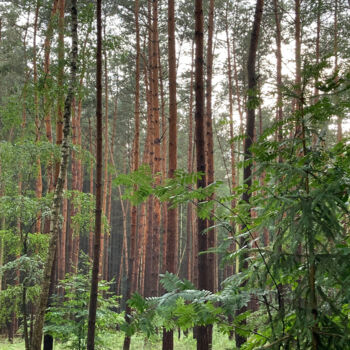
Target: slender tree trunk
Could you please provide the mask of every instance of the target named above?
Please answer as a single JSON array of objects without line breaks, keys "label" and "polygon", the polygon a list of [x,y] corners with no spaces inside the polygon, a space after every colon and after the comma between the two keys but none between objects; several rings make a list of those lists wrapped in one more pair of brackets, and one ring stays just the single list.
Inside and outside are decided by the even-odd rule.
[{"label": "slender tree trunk", "polygon": [[[188,280],[192,281],[196,286],[198,281],[197,274],[198,257],[197,252],[197,239],[195,236],[194,224],[193,209],[193,204],[188,202],[187,213],[187,276]],[[189,174],[193,172],[193,130],[193,89],[194,67],[194,40],[192,41],[191,64],[190,86],[189,109],[189,122],[188,145],[188,149],[187,168]]]},{"label": "slender tree trunk", "polygon": [[[175,13],[174,0],[168,0],[168,56],[169,78],[169,151],[169,165],[168,178],[174,178],[177,167],[177,112],[176,89],[176,58],[175,25]],[[178,249],[178,214],[176,208],[171,208],[171,203],[168,203],[167,217],[168,216],[166,232],[167,239],[166,240],[166,271],[176,274],[178,261]],[[163,350],[172,350],[174,346],[173,341],[173,331],[166,331],[164,328],[163,335],[163,342],[162,346]]]},{"label": "slender tree trunk", "polygon": [[[239,84],[238,72],[237,65],[237,54],[236,52],[235,37],[232,42],[233,63],[233,70],[235,85],[236,96],[238,108],[238,111],[240,119],[240,133],[242,136],[243,132],[243,115],[242,102]],[[237,151],[240,152],[240,149]]]},{"label": "slender tree trunk", "polygon": [[[91,121],[89,117],[89,150],[91,158],[90,161],[90,179],[89,177],[90,194],[93,195],[94,193],[93,186],[94,188],[94,179],[93,160],[92,156],[93,152],[92,135],[92,130]],[[92,262],[93,258],[93,240],[94,242],[93,234],[93,230],[91,229],[89,233],[89,238],[88,249],[89,257]]]},{"label": "slender tree trunk", "polygon": [[[107,54],[106,49],[103,50],[104,56],[104,75],[105,105],[105,109],[104,142],[105,146],[104,159],[104,166],[103,184],[102,211],[103,215],[106,215],[107,202],[108,178],[108,144],[109,137],[108,136],[108,85],[107,58]],[[108,236],[104,234],[105,228],[103,222],[102,221],[101,236],[101,240],[100,263],[99,272],[104,280],[105,276],[104,269],[105,271],[104,260],[104,255],[109,253],[105,249],[105,245],[106,241],[105,236]]]},{"label": "slender tree trunk", "polygon": [[[204,81],[203,83],[204,61],[203,55],[204,47],[203,41],[204,29],[203,7],[202,0],[195,0],[195,41],[196,45],[195,58],[195,107],[195,116],[196,126],[195,126],[197,171],[203,174],[201,178],[198,178],[197,183],[197,188],[204,188],[206,184],[205,143],[204,124],[205,117],[204,104]],[[200,290],[204,290],[208,289],[208,273],[206,253],[198,256],[198,287]],[[206,220],[202,219],[198,217],[197,226],[198,231],[197,235],[198,245],[198,253],[203,252],[207,250],[207,236],[203,233],[206,229]],[[205,350],[209,349],[208,326],[198,326],[196,331],[197,345],[197,350]]]},{"label": "slender tree trunk", "polygon": [[[114,142],[116,135],[116,131],[118,112],[118,96],[116,96],[113,117],[112,133],[111,144],[109,148],[109,154],[111,162],[114,166]],[[112,190],[113,192],[112,183],[112,172],[108,176],[108,199],[107,212],[106,214],[108,223],[110,228],[110,232],[112,232],[112,222],[111,218],[112,208]],[[109,270],[109,255],[105,253],[104,259],[105,271],[105,280],[110,281]],[[110,235],[106,235],[106,248],[108,252],[111,243],[111,239]]]},{"label": "slender tree trunk", "polygon": [[[213,48],[214,17],[214,0],[210,0],[209,3],[208,36],[207,53],[207,62],[206,66],[207,70],[206,93],[206,114],[205,118],[206,122],[206,155],[207,185],[214,183],[214,161],[213,154],[214,150],[212,120],[212,92]],[[208,266],[208,289],[213,292],[215,291],[216,281],[215,269],[216,263],[215,254],[211,253],[207,254]],[[208,249],[215,247],[215,229],[210,229],[207,233]],[[208,226],[210,227],[214,226],[214,220],[208,220]],[[213,200],[212,196],[209,200]]]},{"label": "slender tree trunk", "polygon": [[[214,183],[214,160],[213,155],[214,151],[212,119],[212,94],[213,48],[214,18],[214,0],[209,0],[209,7],[208,30],[207,57],[207,62],[206,66],[207,70],[206,91],[206,113],[205,117],[206,145],[206,175],[207,185]],[[216,288],[216,255],[213,253],[208,253],[206,258],[207,260],[207,289],[214,292]],[[207,249],[214,248],[216,244],[215,241],[215,235],[216,233],[214,228],[208,230],[206,234],[207,238]],[[213,326],[209,325],[207,328],[208,348],[212,350],[212,332]],[[206,221],[208,228],[214,226],[214,220],[210,219]],[[213,194],[208,200],[214,200],[214,195]]]},{"label": "slender tree trunk", "polygon": [[[148,130],[147,132],[149,137],[148,148],[148,160],[151,171],[154,172],[154,126],[153,103],[153,93],[154,85],[152,81],[153,79],[152,44],[153,39],[152,32],[152,5],[151,0],[148,0],[147,4],[148,6],[148,57],[149,79],[149,87],[147,96]],[[153,242],[153,197],[151,196],[147,202],[147,216],[145,236],[146,247],[144,277],[144,295],[148,297],[152,295],[152,266]],[[147,73],[145,76],[145,83],[147,87]]]},{"label": "slender tree trunk", "polygon": [[[234,136],[233,125],[233,91],[232,70],[231,53],[230,42],[230,38],[228,22],[228,7],[227,5],[226,9],[225,28],[226,34],[227,54],[228,70],[228,74],[229,106],[229,110],[230,132],[230,144],[231,166],[231,181],[229,184],[231,188],[231,194],[236,186],[236,175],[235,152],[235,143],[233,140]],[[230,264],[226,269],[227,273],[227,276],[232,275],[234,270],[234,266]],[[236,205],[235,200],[231,200],[231,208],[234,209]],[[234,227],[235,223],[231,222],[232,232],[234,232]],[[234,244],[232,244],[231,247],[232,251],[234,248]]]},{"label": "slender tree trunk", "polygon": [[[69,227],[69,237],[72,243],[69,259],[70,272],[77,273],[78,263],[79,241],[79,230],[76,230],[76,227],[73,226],[72,219],[77,213],[77,209],[74,204],[74,199],[75,193],[73,192],[70,202],[70,213],[69,218],[70,222]],[[78,191],[78,175],[76,151],[72,150],[71,157],[71,174],[72,178],[71,187],[72,191]],[[74,145],[74,149],[77,145],[77,125],[76,104],[74,98],[72,105],[72,144]]]},{"label": "slender tree trunk", "polygon": [[[243,181],[247,188],[242,196],[242,200],[249,204],[251,195],[250,189],[252,185],[252,162],[251,164],[252,153],[250,147],[254,141],[255,121],[255,107],[258,96],[257,88],[256,61],[257,50],[259,41],[260,28],[262,19],[264,0],[257,0],[256,4],[253,27],[251,34],[247,65],[248,77],[248,97],[245,141],[244,146],[244,157],[245,165],[243,173]],[[236,333],[236,345],[239,349],[246,341],[246,338]],[[241,271],[247,268],[247,256],[243,256],[241,259],[239,269]],[[245,246],[248,242],[246,238],[241,238],[240,247]],[[248,309],[244,307],[239,310],[239,314],[244,312]],[[248,229],[245,225],[241,228],[244,230]],[[249,210],[248,216],[251,217],[251,211]]]},{"label": "slender tree trunk", "polygon": [[[50,72],[50,61],[51,43],[53,32],[53,23],[54,17],[57,11],[58,4],[58,0],[54,0],[51,12],[50,20],[48,26],[44,43],[44,64],[45,84],[45,88],[48,88],[49,84],[47,82],[51,79]],[[52,133],[51,114],[51,104],[48,99],[46,94],[44,92],[43,102],[44,100],[44,113],[45,127],[47,140],[51,143],[53,143]],[[49,163],[47,168],[48,188],[49,192],[54,192],[53,175],[53,170],[52,166],[53,158]]]},{"label": "slender tree trunk", "polygon": [[[337,74],[338,70],[338,6],[339,0],[334,0],[334,70]],[[337,116],[337,142],[341,142],[343,137],[342,126],[342,120],[341,116]]]},{"label": "slender tree trunk", "polygon": [[282,40],[281,33],[281,18],[279,6],[279,0],[273,0],[274,9],[274,13],[276,28],[276,36],[275,41],[276,39],[276,69],[277,77],[276,75],[277,93],[277,101],[276,118],[276,122],[279,123],[277,130],[276,138],[278,142],[282,142],[282,127],[281,123],[283,119],[283,112],[282,89],[282,57],[281,44]]},{"label": "slender tree trunk", "polygon": [[[142,203],[140,207],[139,216],[138,240],[137,245],[137,258],[135,261],[135,270],[136,276],[139,276],[139,284],[137,280],[135,282],[135,291],[139,288],[140,295],[145,295],[145,290],[144,286],[145,278],[145,263],[146,259],[147,237],[147,232],[146,209],[146,203]],[[149,132],[150,132],[149,128],[148,128],[144,147],[142,163],[147,164],[149,154],[150,140]],[[145,78],[146,94],[148,97],[148,91],[147,74],[145,68]],[[148,113],[147,118],[149,123],[150,116]]]},{"label": "slender tree trunk", "polygon": [[[158,42],[158,50],[160,54],[158,54],[159,76],[160,90],[161,100],[161,129],[162,131],[160,139],[161,145],[161,173],[162,179],[165,179],[167,175],[166,173],[167,163],[167,139],[166,135],[167,129],[167,125],[165,111],[165,100],[163,84],[163,78],[161,62],[160,55],[161,55],[160,51],[159,40]],[[167,203],[163,202],[161,205],[161,222],[163,240],[162,241],[163,246],[162,253],[161,271],[162,273],[166,270],[167,242],[167,225],[168,220]]]},{"label": "slender tree trunk", "polygon": [[[56,131],[56,145],[60,146],[62,144],[63,130],[63,109],[62,111],[64,100],[64,89],[63,85],[64,75],[64,18],[65,0],[59,0],[58,9],[59,7],[58,32],[58,73],[57,82],[59,91],[58,96],[57,104],[58,108],[57,112]],[[55,187],[59,173],[60,163],[59,161],[55,163],[54,185]]]},{"label": "slender tree trunk", "polygon": [[[59,13],[58,16],[58,68],[57,79],[58,89],[57,106],[56,129],[56,146],[61,147],[63,140],[63,136],[64,114],[63,110],[65,101],[64,98],[64,69],[65,63],[64,50],[64,28],[65,0],[58,0],[58,5],[57,3]],[[65,248],[67,241],[71,243],[72,236],[67,233],[68,209],[68,198],[63,198],[62,208],[63,220],[62,228],[59,232],[59,245],[56,252],[53,270],[57,270],[61,279],[65,277],[65,272],[71,271],[71,253],[67,257]],[[60,165],[60,161],[56,161],[52,173],[52,183],[51,187],[55,188],[58,180]],[[52,349],[53,340],[51,335],[45,335],[44,347],[46,345],[46,350]],[[52,271],[51,276],[52,278],[50,288],[50,293],[54,291],[54,287],[56,283],[56,274]],[[64,191],[67,190],[67,176],[65,176]],[[72,244],[68,244],[69,249],[68,250],[72,248]],[[72,102],[73,104],[74,97],[72,97]]]},{"label": "slender tree trunk", "polygon": [[[296,95],[297,97],[295,101],[295,110],[300,110],[301,108],[301,103],[300,99],[301,93],[301,31],[300,8],[300,0],[295,0],[295,4],[294,2],[295,8],[295,60],[296,66],[295,75]],[[297,125],[297,132],[300,132],[300,127],[301,126]]]},{"label": "slender tree trunk", "polygon": [[96,62],[96,97],[97,101],[96,108],[96,123],[97,127],[96,136],[96,198],[95,221],[95,231],[94,254],[92,274],[89,310],[87,344],[87,350],[94,350],[95,346],[95,328],[97,305],[99,268],[100,264],[101,237],[102,201],[102,31],[101,8],[102,0],[97,0],[97,39]]},{"label": "slender tree trunk", "polygon": [[74,96],[74,92],[76,81],[78,43],[77,24],[78,25],[76,0],[72,0],[71,7],[72,44],[71,63],[71,72],[69,89],[64,106],[64,128],[63,133],[64,135],[61,150],[61,159],[58,180],[55,188],[50,228],[50,237],[49,250],[44,270],[43,280],[41,288],[41,293],[39,301],[39,305],[37,310],[32,342],[32,350],[41,350],[42,333],[44,321],[44,317],[49,294],[50,278],[55,255],[58,238],[59,220],[59,215],[62,199],[69,154],[69,135],[70,127],[71,105]]},{"label": "slender tree trunk", "polygon": [[[41,123],[39,117],[39,99],[37,85],[38,81],[37,66],[37,56],[36,51],[37,47],[36,43],[37,37],[38,21],[38,17],[40,5],[40,1],[38,0],[36,4],[35,17],[34,23],[33,44],[34,57],[33,58],[33,65],[34,99],[35,118],[36,132],[36,142],[40,142],[40,125]],[[41,162],[39,156],[37,159],[37,168],[38,174],[37,172],[36,187],[36,196],[39,200],[42,196],[43,186],[42,181],[42,177]],[[36,232],[41,232],[41,213],[39,213],[37,218],[36,225]]]},{"label": "slender tree trunk", "polygon": [[[135,109],[134,113],[135,119],[135,128],[133,144],[133,171],[137,171],[139,167],[140,129],[140,41],[139,18],[139,1],[135,0],[134,14],[135,20],[136,47],[135,90]],[[138,221],[137,212],[137,206],[132,205],[131,210],[131,223],[130,246],[129,274],[128,278],[129,280],[127,286],[126,299],[130,299],[132,293],[136,291],[137,287],[137,269],[138,264],[136,260],[140,260],[140,255],[136,255],[137,243],[137,225]],[[128,350],[130,349],[131,337],[125,335],[123,349]],[[127,323],[130,319],[128,315],[132,312],[128,304],[125,313]],[[139,235],[139,241],[140,239],[140,233]]]},{"label": "slender tree trunk", "polygon": [[[316,61],[316,65],[318,65],[320,61],[320,44],[321,24],[321,8],[322,0],[318,0],[317,5],[317,18],[316,37],[315,49]],[[315,84],[314,93],[315,97],[315,101],[316,103],[319,99],[318,94],[319,96],[319,89],[317,88],[317,84],[318,80],[316,80]]]},{"label": "slender tree trunk", "polygon": [[[65,198],[63,198],[62,208],[62,212],[63,220],[62,227],[60,231],[60,234],[59,239],[60,243],[59,247],[58,247],[60,259],[59,263],[57,263],[58,267],[57,266],[58,272],[58,279],[60,280],[64,279],[65,275],[65,273],[69,271],[67,268],[66,245],[67,247],[67,228],[68,206],[68,200],[65,196]],[[67,173],[66,175],[64,187],[64,191],[67,191],[68,186],[67,183]],[[69,260],[67,264],[70,264]],[[63,294],[63,289],[61,293]]]},{"label": "slender tree trunk", "polygon": [[[154,125],[153,141],[154,147],[154,174],[159,174],[161,170],[160,135],[159,104],[158,90],[159,80],[158,54],[159,56],[158,47],[158,0],[152,0],[152,12],[153,16],[152,31],[152,88],[152,92],[153,96],[152,100]],[[152,238],[152,274],[151,278],[152,282],[152,288],[151,292],[152,296],[157,296],[159,289],[159,273],[160,251],[160,234],[161,212],[160,202],[158,198],[155,197],[153,203],[153,209],[152,213],[153,217]],[[160,176],[156,175],[155,185],[160,184]]]}]

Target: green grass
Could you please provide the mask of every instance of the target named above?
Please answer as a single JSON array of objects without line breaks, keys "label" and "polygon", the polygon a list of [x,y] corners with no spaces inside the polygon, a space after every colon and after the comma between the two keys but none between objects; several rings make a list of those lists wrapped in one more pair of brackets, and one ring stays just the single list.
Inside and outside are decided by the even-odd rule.
[{"label": "green grass", "polygon": [[[150,339],[145,338],[143,335],[139,334],[132,337],[131,346],[131,350],[162,350],[161,336],[155,336]],[[181,331],[181,337],[179,340],[177,330],[174,334],[174,350],[196,350],[196,342],[192,336],[192,332],[190,332],[186,338]],[[234,349],[233,341],[229,341],[227,336],[214,331],[213,342],[213,350],[230,350]],[[109,338],[107,342],[110,346],[108,350],[117,350],[122,349],[123,345],[124,335],[121,331],[112,335],[110,334],[105,336]],[[11,344],[4,338],[0,338],[0,350],[24,350],[25,348],[24,342],[22,338],[16,338],[13,344]],[[65,345],[56,343],[54,346],[54,350],[64,350],[68,348]]]}]

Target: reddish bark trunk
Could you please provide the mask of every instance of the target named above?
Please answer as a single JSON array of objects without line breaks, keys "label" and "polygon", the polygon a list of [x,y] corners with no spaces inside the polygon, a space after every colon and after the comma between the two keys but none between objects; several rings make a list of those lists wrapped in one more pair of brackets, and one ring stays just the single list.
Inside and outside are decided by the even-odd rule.
[{"label": "reddish bark trunk", "polygon": [[[149,88],[147,98],[148,120],[149,152],[149,156],[148,160],[151,171],[154,172],[154,128],[153,91],[154,87],[153,78],[153,49],[152,17],[152,4],[150,0],[148,2],[148,54],[149,80]],[[152,296],[152,273],[153,271],[152,266],[153,242],[153,197],[150,197],[147,202],[147,223],[145,240],[146,244],[145,266],[144,275],[144,290],[145,296]]]},{"label": "reddish bark trunk", "polygon": [[[159,105],[159,99],[158,95],[159,87],[159,79],[158,54],[159,56],[158,47],[158,0],[152,0],[152,13],[153,17],[152,28],[152,81],[151,79],[152,87],[152,108],[154,124],[153,133],[154,157],[154,174],[158,174],[161,172],[160,134]],[[161,211],[159,199],[155,197],[153,201],[153,208],[152,212],[153,217],[152,238],[152,265],[151,281],[152,279],[151,292],[152,296],[157,296],[159,288],[159,273],[160,251],[160,233]],[[160,184],[160,176],[156,175],[155,184]]]}]

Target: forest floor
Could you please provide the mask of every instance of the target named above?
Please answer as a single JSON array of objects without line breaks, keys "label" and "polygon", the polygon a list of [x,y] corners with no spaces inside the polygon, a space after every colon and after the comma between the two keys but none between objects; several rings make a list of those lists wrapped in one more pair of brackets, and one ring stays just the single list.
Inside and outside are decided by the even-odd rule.
[{"label": "forest floor", "polygon": [[[162,349],[161,339],[155,337],[152,339],[146,339],[140,335],[138,336],[133,336],[131,343],[131,350],[158,350]],[[174,339],[175,340],[174,349],[177,350],[192,350],[196,349],[196,342],[191,333],[186,337],[181,332],[181,339],[178,338],[177,333]],[[230,350],[234,349],[234,341],[230,341],[227,336],[217,332],[214,332],[213,343],[213,350]],[[12,345],[4,338],[0,338],[0,350],[24,350],[25,348],[24,342],[22,338],[16,338]],[[124,337],[122,333],[117,333],[113,335],[107,335],[111,339],[107,343],[111,345],[106,350],[112,349],[115,350],[123,349],[123,343]],[[54,347],[55,350],[64,350],[69,349],[69,345],[56,343]]]}]

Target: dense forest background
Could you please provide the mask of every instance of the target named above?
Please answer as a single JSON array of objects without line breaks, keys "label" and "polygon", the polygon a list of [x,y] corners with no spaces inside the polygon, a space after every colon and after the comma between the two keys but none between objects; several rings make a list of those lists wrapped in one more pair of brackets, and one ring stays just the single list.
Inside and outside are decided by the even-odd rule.
[{"label": "dense forest background", "polygon": [[[52,349],[54,339],[74,349],[130,348],[131,336],[142,335],[156,342],[162,337],[163,349],[173,349],[173,330],[193,331],[193,346],[202,349],[223,347],[249,349],[350,349],[350,285],[349,196],[350,184],[349,113],[350,1],[341,0],[285,0],[135,1],[17,0],[0,2],[0,331],[11,343],[17,334],[24,337],[26,349],[39,349],[44,326],[44,349]],[[125,335],[124,345],[111,346],[111,334]]]}]

